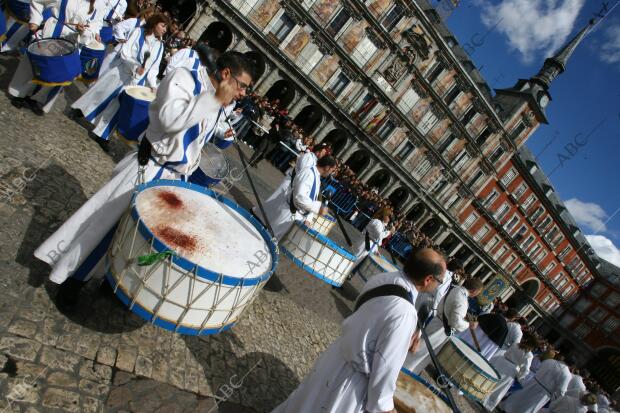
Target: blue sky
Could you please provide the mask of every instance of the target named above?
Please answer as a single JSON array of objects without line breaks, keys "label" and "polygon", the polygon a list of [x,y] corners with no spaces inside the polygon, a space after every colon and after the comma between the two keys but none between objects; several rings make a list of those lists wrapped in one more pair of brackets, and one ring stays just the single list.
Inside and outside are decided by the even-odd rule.
[{"label": "blue sky", "polygon": [[[598,254],[620,266],[620,115],[620,6],[612,9],[617,0],[611,0],[607,7],[611,11],[587,36],[569,61],[565,72],[554,81],[550,89],[552,100],[547,109],[549,125],[541,125],[526,144],[537,157],[540,165],[550,177],[557,192],[564,201]],[[447,24],[483,75],[492,89],[510,87],[520,78],[530,78],[537,73],[546,57],[572,37],[596,14],[604,12],[604,3],[599,0],[463,0],[447,20]]]}]

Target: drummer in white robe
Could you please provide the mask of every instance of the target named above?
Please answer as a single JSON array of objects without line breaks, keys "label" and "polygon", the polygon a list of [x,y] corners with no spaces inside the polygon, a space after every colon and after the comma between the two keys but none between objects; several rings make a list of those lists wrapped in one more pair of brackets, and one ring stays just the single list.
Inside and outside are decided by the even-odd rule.
[{"label": "drummer in white robe", "polygon": [[325,215],[329,212],[328,207],[318,200],[321,183],[320,178],[329,176],[336,170],[336,160],[329,155],[318,160],[317,165],[306,168],[296,174],[290,186],[285,191],[279,192],[278,196],[264,201],[262,205],[267,217],[266,221],[259,207],[255,206],[252,211],[266,226],[268,222],[275,233],[271,234],[279,241],[283,238],[293,225],[295,221],[307,222],[309,214]]},{"label": "drummer in white robe", "polygon": [[98,81],[72,105],[72,109],[79,109],[87,120],[94,125],[93,133],[101,140],[108,141],[117,124],[120,106],[118,97],[126,87],[135,85],[142,86],[148,86],[155,90],[158,82],[157,77],[161,60],[164,53],[164,46],[161,40],[167,30],[168,24],[168,18],[162,14],[155,14],[149,18],[144,28],[138,28],[133,31],[128,40],[122,47],[114,62],[112,62],[109,70],[100,76]]},{"label": "drummer in white robe", "polygon": [[[361,237],[358,237],[352,248],[353,252],[356,257],[355,265],[359,265],[368,254],[377,252],[383,241],[387,237],[391,234],[391,230],[386,227],[390,221],[392,214],[390,210],[386,208],[383,208],[375,213],[373,217],[369,222],[362,232]],[[369,250],[366,249],[366,239],[367,235],[369,239]]]},{"label": "drummer in white robe", "polygon": [[131,15],[135,12],[131,6],[127,11],[128,18],[113,25],[113,35],[115,43],[114,47],[108,47],[106,50],[106,54],[100,68],[100,76],[109,70],[111,64],[115,59],[121,49],[123,44],[127,42],[131,33],[137,28],[144,26],[146,22],[154,13],[154,8],[148,8],[143,10],[137,15]]},{"label": "drummer in white robe", "polygon": [[132,193],[142,174],[144,182],[156,179],[181,179],[192,174],[199,165],[202,146],[211,139],[212,133],[224,106],[243,96],[251,80],[251,68],[245,59],[225,54],[218,59],[218,72],[210,75],[204,70],[194,74],[182,68],[161,82],[156,98],[149,107],[150,122],[138,152],[132,152],[117,165],[110,180],[35,251],[35,256],[53,267],[50,276],[51,282],[62,284],[58,303],[71,310],[77,302],[77,292],[102,263],[118,221],[129,205]]},{"label": "drummer in white robe", "polygon": [[[422,249],[411,254],[402,272],[383,273],[373,276],[364,287],[358,302],[362,304],[355,312],[343,321],[341,335],[319,358],[310,373],[288,399],[275,409],[273,413],[340,413],[391,412],[394,408],[393,398],[398,376],[408,350],[416,347],[419,340],[417,332],[417,313],[413,304],[418,292],[434,290],[442,282],[446,267],[444,258],[438,253],[430,249]],[[387,285],[396,285],[408,297],[380,294],[366,301],[363,295],[377,293],[375,289]]]},{"label": "drummer in white robe", "polygon": [[[468,297],[475,297],[480,294],[483,288],[483,283],[478,278],[467,278],[462,286],[453,286],[449,291],[438,307],[440,311],[432,321],[438,320],[442,326],[428,335],[431,346],[435,353],[439,352],[447,340],[449,336],[457,332],[462,332],[469,328],[476,328],[478,324],[474,321],[467,321]],[[428,349],[425,343],[422,343],[419,350],[414,353],[408,353],[404,367],[417,374],[421,373],[431,361]]]},{"label": "drummer in white robe", "polygon": [[505,350],[514,343],[520,341],[522,335],[519,324],[514,321],[520,317],[519,313],[515,310],[511,308],[503,315],[495,313],[478,316],[478,326],[472,330],[467,330],[459,334],[459,338],[477,349],[480,347],[479,351],[485,358],[490,359],[498,352]]},{"label": "drummer in white robe", "polygon": [[568,368],[563,362],[553,359],[554,353],[549,352],[541,357],[542,361],[539,369],[533,378],[522,389],[517,391],[510,395],[507,399],[500,403],[500,408],[507,413],[537,413],[547,402],[552,401],[564,396],[569,383],[572,376]]},{"label": "drummer in white robe", "polygon": [[530,334],[526,334],[521,342],[513,344],[503,355],[496,355],[489,361],[500,375],[500,379],[497,385],[493,391],[483,402],[483,406],[491,412],[501,401],[514,383],[515,379],[520,381],[529,373],[531,364],[533,357],[532,350],[538,346],[538,342],[535,336]]},{"label": "drummer in white robe", "polygon": [[123,20],[127,9],[127,0],[98,0],[104,3],[104,10],[102,26],[102,30],[105,29],[113,31],[113,26]]},{"label": "drummer in white robe", "polygon": [[[83,46],[95,41],[98,37],[103,17],[103,10],[96,7],[102,4],[94,0],[31,0],[29,30],[39,38],[63,38]],[[17,108],[28,107],[36,114],[41,116],[50,111],[64,86],[55,86],[36,84],[32,82],[34,78],[31,64],[27,56],[22,56],[18,67],[9,85],[9,94],[13,97],[11,103]],[[52,17],[48,18],[40,31],[40,26],[43,21],[43,11],[47,8],[51,9]]]},{"label": "drummer in white robe", "polygon": [[[6,29],[5,38],[0,43],[0,53],[4,53],[14,51],[21,47],[29,36],[30,32],[28,21],[23,21],[14,16],[8,9],[8,6],[5,6],[5,12],[7,16],[6,23]],[[19,4],[30,5],[30,0],[17,0]]]},{"label": "drummer in white robe", "polygon": [[591,393],[586,393],[580,397],[575,397],[566,395],[551,402],[548,409],[542,409],[546,413],[586,413],[590,411],[589,407],[596,402],[596,396]]}]

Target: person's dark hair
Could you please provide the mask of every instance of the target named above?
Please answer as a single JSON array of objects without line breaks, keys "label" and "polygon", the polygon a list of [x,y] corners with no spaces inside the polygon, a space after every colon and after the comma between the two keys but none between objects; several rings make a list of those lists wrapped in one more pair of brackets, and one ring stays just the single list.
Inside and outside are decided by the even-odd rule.
[{"label": "person's dark hair", "polygon": [[326,149],[331,152],[331,147],[329,144],[325,143],[320,143],[316,145],[312,148],[312,150],[315,154],[316,153],[324,149]]},{"label": "person's dark hair", "polygon": [[331,156],[328,155],[318,159],[317,163],[317,167],[335,167],[337,164],[336,159]]},{"label": "person's dark hair", "polygon": [[250,63],[242,53],[235,51],[230,51],[221,54],[217,60],[216,64],[218,72],[227,68],[231,70],[233,76],[239,76],[245,72],[252,77],[254,71]]},{"label": "person's dark hair", "polygon": [[216,65],[216,61],[220,54],[220,52],[210,47],[204,42],[201,42],[196,44],[193,48],[198,55],[201,63],[203,65],[208,69],[210,68],[210,65]]},{"label": "person's dark hair", "polygon": [[145,27],[145,31],[146,35],[148,35],[153,34],[155,27],[160,23],[164,23],[168,26],[170,26],[170,22],[168,18],[168,17],[161,13],[156,13],[152,15],[152,16],[148,18],[144,27]]},{"label": "person's dark hair", "polygon": [[439,255],[439,259],[432,259],[428,257],[428,251],[431,249],[422,248],[412,250],[404,266],[403,270],[406,276],[412,280],[414,284],[421,284],[427,276],[431,275],[439,278],[442,274],[443,271],[442,262],[445,259],[436,251]]},{"label": "person's dark hair", "polygon": [[538,340],[535,335],[531,334],[532,333],[525,332],[519,344],[519,348],[531,351],[538,347],[540,344]]},{"label": "person's dark hair", "polygon": [[456,258],[452,258],[447,264],[447,270],[452,271],[450,272],[455,272],[459,270],[463,270],[463,264],[462,260]]},{"label": "person's dark hair", "polygon": [[520,316],[518,311],[513,308],[508,308],[506,312],[505,313],[505,317],[508,319],[512,319],[516,318]]},{"label": "person's dark hair", "polygon": [[479,278],[468,278],[464,281],[463,286],[464,288],[469,291],[475,291],[480,290],[485,286]]}]

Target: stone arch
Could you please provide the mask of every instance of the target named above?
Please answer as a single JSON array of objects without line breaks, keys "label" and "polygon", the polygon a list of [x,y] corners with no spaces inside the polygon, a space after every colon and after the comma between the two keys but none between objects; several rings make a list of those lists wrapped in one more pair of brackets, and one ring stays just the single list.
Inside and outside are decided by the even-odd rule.
[{"label": "stone arch", "polygon": [[379,189],[384,187],[388,185],[390,181],[390,173],[383,169],[377,171],[370,177],[366,183],[370,187],[375,187]]},{"label": "stone arch", "polygon": [[164,0],[160,3],[163,10],[167,11],[181,23],[182,27],[186,27],[190,22],[194,16],[197,10],[196,0]]},{"label": "stone arch", "polygon": [[347,145],[348,141],[347,133],[342,129],[332,129],[321,142],[330,144],[332,148],[334,155],[338,156]]},{"label": "stone arch", "polygon": [[215,21],[210,24],[201,35],[199,40],[203,41],[213,48],[223,53],[229,48],[233,40],[233,33],[230,27],[225,22]]},{"label": "stone arch", "polygon": [[438,218],[432,217],[434,218],[429,219],[421,228],[420,230],[429,237],[431,238],[436,235],[441,228],[442,226]]},{"label": "stone arch", "polygon": [[411,221],[414,222],[420,219],[424,214],[426,210],[426,208],[424,204],[420,202],[416,204],[409,210],[409,211],[406,217],[406,219]]},{"label": "stone arch", "polygon": [[475,256],[474,256],[469,263],[465,266],[465,270],[466,274],[471,275],[474,270],[479,266],[481,262],[479,258]]},{"label": "stone arch", "polygon": [[280,79],[271,86],[265,95],[270,101],[279,100],[279,106],[285,108],[289,106],[294,99],[296,94],[294,84],[288,80],[284,79]]},{"label": "stone arch", "polygon": [[516,291],[507,299],[506,303],[509,307],[513,308],[518,311],[519,311],[529,303],[528,297],[533,299],[537,295],[540,288],[540,281],[536,278],[531,278],[520,284],[523,290],[524,291]]},{"label": "stone arch", "polygon": [[295,116],[294,121],[295,124],[300,127],[308,134],[312,134],[321,123],[323,119],[323,111],[319,106],[311,104],[305,107]]},{"label": "stone arch", "polygon": [[253,82],[255,85],[263,75],[266,69],[266,63],[263,55],[253,50],[251,50],[244,53],[244,56],[250,61],[253,68],[254,73],[252,74],[253,78]]},{"label": "stone arch", "polygon": [[371,159],[369,153],[365,150],[361,149],[353,153],[345,162],[346,166],[347,165],[358,177],[362,171],[369,165]]},{"label": "stone arch", "polygon": [[447,253],[448,253],[457,246],[460,242],[459,238],[453,233],[451,233],[441,242],[440,247]]},{"label": "stone arch", "polygon": [[399,211],[402,206],[407,200],[409,196],[409,191],[403,187],[399,187],[393,191],[388,197],[388,199],[394,208]]},{"label": "stone arch", "polygon": [[459,249],[454,255],[454,257],[462,261],[463,262],[465,261],[471,256],[472,252],[470,248],[465,245]]}]

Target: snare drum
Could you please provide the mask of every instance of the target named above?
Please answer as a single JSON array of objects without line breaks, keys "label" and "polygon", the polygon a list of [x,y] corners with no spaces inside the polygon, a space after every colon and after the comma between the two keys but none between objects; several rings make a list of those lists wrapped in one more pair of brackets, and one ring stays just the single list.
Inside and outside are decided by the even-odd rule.
[{"label": "snare drum", "polygon": [[217,184],[229,174],[230,168],[229,162],[227,158],[216,146],[209,142],[202,150],[200,165],[198,169],[188,178],[189,182],[208,188]]},{"label": "snare drum", "polygon": [[455,385],[467,396],[477,401],[481,402],[485,399],[492,393],[500,379],[500,375],[490,363],[478,352],[468,344],[456,337],[450,337],[438,354],[438,360],[449,380]]},{"label": "snare drum", "polygon": [[142,86],[132,86],[126,88],[121,94],[119,98],[120,108],[119,110],[118,121],[116,128],[121,137],[130,141],[138,141],[140,137],[147,129],[149,122],[148,108],[151,102],[155,99],[156,95],[150,88]]},{"label": "snare drum", "polygon": [[290,230],[282,240],[280,245],[283,253],[288,257],[297,265],[311,274],[329,284],[336,286],[342,286],[353,267],[356,257],[348,251],[338,245],[328,238],[324,236],[300,222],[296,221]]},{"label": "snare drum", "polygon": [[102,42],[107,45],[116,43],[113,33],[113,27],[114,26],[111,25],[107,26],[103,26],[101,29],[99,34]]},{"label": "snare drum", "polygon": [[366,255],[366,256],[360,265],[357,267],[356,272],[360,275],[362,279],[366,281],[373,275],[388,272],[393,272],[400,271],[400,268],[389,262],[386,258],[379,254],[371,253]]},{"label": "snare drum", "polygon": [[82,67],[81,80],[88,82],[91,82],[97,80],[102,63],[105,56],[105,45],[96,41],[95,41],[86,46],[82,47],[80,54],[81,66]]},{"label": "snare drum", "polygon": [[56,38],[46,38],[32,42],[27,48],[27,55],[31,63],[34,77],[33,82],[43,86],[65,86],[70,85],[75,78],[81,73],[81,63],[78,49],[75,44],[66,39]]},{"label": "snare drum", "polygon": [[336,218],[330,215],[326,215],[324,216],[317,216],[312,223],[312,229],[323,235],[327,236],[336,223]]},{"label": "snare drum", "polygon": [[440,391],[419,376],[403,368],[399,374],[394,395],[394,403],[396,411],[400,413],[449,413],[453,412],[445,395]]},{"label": "snare drum", "polygon": [[120,300],[139,316],[162,328],[188,335],[214,334],[232,327],[256,296],[276,268],[278,260],[277,247],[266,230],[252,215],[230,200],[216,195],[213,191],[182,181],[157,180],[137,187],[129,210],[121,220],[108,254],[108,270],[106,277]]}]

